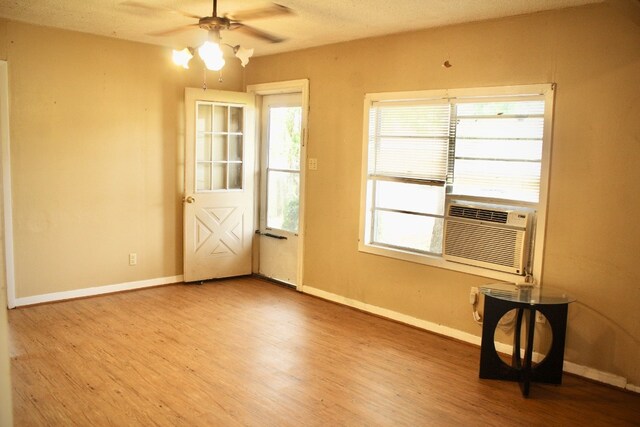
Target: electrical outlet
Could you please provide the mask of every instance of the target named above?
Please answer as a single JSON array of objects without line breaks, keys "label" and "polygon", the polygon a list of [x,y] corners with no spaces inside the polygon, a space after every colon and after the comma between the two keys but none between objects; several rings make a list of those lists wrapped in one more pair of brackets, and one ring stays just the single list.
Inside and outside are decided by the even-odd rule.
[{"label": "electrical outlet", "polygon": [[308,161],[309,170],[317,170],[318,168],[318,162],[317,158],[309,158]]},{"label": "electrical outlet", "polygon": [[546,323],[546,318],[541,312],[537,311],[536,312],[536,323],[542,324]]},{"label": "electrical outlet", "polygon": [[130,253],[129,256],[129,264],[130,266],[134,266],[137,265],[137,254],[135,253]]}]

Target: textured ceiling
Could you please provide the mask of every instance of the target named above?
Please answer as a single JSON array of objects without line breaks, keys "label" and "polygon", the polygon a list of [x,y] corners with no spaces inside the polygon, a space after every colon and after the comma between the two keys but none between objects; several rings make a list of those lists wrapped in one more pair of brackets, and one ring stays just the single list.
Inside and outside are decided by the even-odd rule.
[{"label": "textured ceiling", "polygon": [[[283,43],[271,44],[231,31],[223,31],[224,42],[255,48],[256,56],[294,50],[337,42],[420,29],[488,19],[601,2],[601,0],[275,0],[295,11],[293,15],[251,20],[244,23],[285,38]],[[127,5],[121,0],[0,0],[0,17],[13,20],[148,43],[176,47],[199,45],[206,37],[206,31],[197,28],[169,37],[152,36],[148,34],[194,23],[195,20],[167,10],[152,11],[146,8]],[[178,9],[197,16],[211,16],[212,4],[211,0],[136,0],[140,3],[160,8]],[[270,5],[266,0],[218,0],[218,15]]]}]

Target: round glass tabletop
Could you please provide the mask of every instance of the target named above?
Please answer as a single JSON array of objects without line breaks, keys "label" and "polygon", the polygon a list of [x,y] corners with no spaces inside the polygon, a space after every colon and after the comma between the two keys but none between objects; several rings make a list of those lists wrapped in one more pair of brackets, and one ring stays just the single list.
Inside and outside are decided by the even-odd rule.
[{"label": "round glass tabletop", "polygon": [[560,290],[548,287],[519,286],[511,283],[496,283],[482,286],[479,287],[479,292],[487,296],[507,301],[530,304],[534,305],[539,304],[545,305],[558,304],[567,304],[575,301],[577,299]]}]

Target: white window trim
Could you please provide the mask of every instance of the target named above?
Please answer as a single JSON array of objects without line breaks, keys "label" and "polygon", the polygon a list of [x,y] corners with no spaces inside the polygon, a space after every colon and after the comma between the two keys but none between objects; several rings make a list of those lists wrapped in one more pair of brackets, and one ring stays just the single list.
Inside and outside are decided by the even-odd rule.
[{"label": "white window trim", "polygon": [[537,223],[533,243],[533,255],[532,274],[535,281],[540,284],[542,277],[544,249],[546,230],[549,180],[550,173],[554,99],[556,87],[555,83],[543,84],[439,90],[375,93],[366,94],[364,99],[361,186],[359,231],[358,249],[361,252],[393,258],[475,275],[508,282],[524,282],[523,276],[448,261],[439,256],[415,253],[404,250],[365,244],[365,229],[367,221],[367,185],[368,161],[369,109],[373,102],[400,100],[433,100],[445,98],[490,98],[529,95],[543,95],[545,102],[543,141],[540,184],[539,202],[533,205],[537,211],[536,218]]}]

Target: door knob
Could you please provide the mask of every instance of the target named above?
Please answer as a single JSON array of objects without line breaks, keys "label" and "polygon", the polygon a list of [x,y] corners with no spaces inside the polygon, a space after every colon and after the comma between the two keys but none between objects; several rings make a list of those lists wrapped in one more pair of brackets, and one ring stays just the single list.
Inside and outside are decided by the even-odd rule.
[{"label": "door knob", "polygon": [[183,198],[183,202],[189,203],[190,204],[195,202],[195,198],[193,196],[189,196],[185,198]]}]

